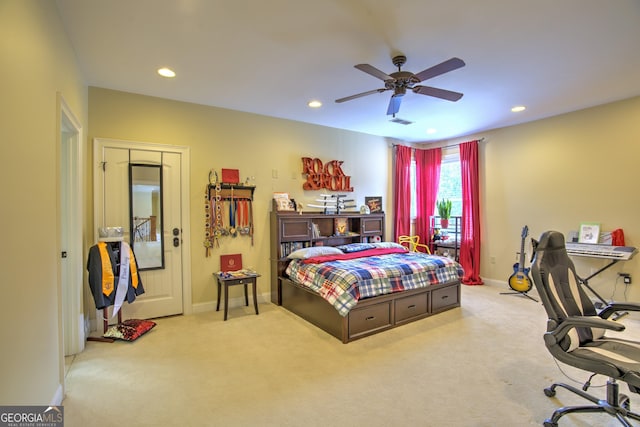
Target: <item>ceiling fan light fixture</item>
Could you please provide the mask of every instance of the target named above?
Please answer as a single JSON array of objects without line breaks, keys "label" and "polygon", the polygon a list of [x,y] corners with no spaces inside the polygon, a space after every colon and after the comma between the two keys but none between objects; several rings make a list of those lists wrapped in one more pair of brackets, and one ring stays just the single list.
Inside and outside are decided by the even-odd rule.
[{"label": "ceiling fan light fixture", "polygon": [[400,108],[402,98],[406,93],[408,89],[417,94],[430,96],[454,102],[458,101],[464,94],[427,86],[417,85],[417,83],[430,79],[465,66],[465,62],[459,58],[455,57],[415,74],[411,72],[401,70],[401,66],[405,64],[407,58],[403,55],[398,55],[392,58],[392,62],[398,69],[398,71],[387,74],[373,66],[369,64],[356,64],[355,68],[368,74],[384,82],[384,88],[375,89],[335,100],[336,103],[340,103],[376,93],[380,93],[389,90],[393,90],[386,114],[394,116],[397,114]]},{"label": "ceiling fan light fixture", "polygon": [[171,69],[166,67],[162,67],[157,70],[158,74],[164,77],[171,78],[172,78],[176,76],[176,73],[172,70]]},{"label": "ceiling fan light fixture", "polygon": [[307,105],[311,108],[318,108],[322,106],[322,102],[318,100],[312,100],[307,103]]},{"label": "ceiling fan light fixture", "polygon": [[525,110],[526,108],[527,107],[523,106],[519,105],[521,106],[515,106],[511,108],[511,111],[514,112],[520,112]]}]

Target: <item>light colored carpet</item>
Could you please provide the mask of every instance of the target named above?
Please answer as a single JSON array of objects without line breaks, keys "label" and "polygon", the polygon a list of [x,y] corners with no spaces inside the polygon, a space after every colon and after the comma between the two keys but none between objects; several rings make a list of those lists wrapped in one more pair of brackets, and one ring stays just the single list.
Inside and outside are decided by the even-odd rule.
[{"label": "light colored carpet", "polygon": [[[545,396],[542,389],[555,380],[571,383],[558,368],[541,341],[547,319],[540,304],[520,296],[499,295],[508,289],[494,285],[462,288],[462,307],[347,344],[343,343],[280,307],[263,301],[258,317],[251,307],[231,306],[228,321],[222,322],[222,311],[158,319],[156,328],[135,342],[87,343],[86,350],[73,358],[66,377],[65,426],[365,426],[512,426],[541,425],[557,406],[587,403],[561,388],[554,399]],[[619,424],[605,414],[566,415],[560,422],[560,427],[615,426]],[[603,396],[606,378],[597,376],[590,391]],[[565,366],[564,372],[583,383],[589,375]],[[621,321],[637,328],[638,319],[628,315]],[[639,409],[640,401],[632,395],[632,408]],[[630,394],[622,384],[621,393]]]}]

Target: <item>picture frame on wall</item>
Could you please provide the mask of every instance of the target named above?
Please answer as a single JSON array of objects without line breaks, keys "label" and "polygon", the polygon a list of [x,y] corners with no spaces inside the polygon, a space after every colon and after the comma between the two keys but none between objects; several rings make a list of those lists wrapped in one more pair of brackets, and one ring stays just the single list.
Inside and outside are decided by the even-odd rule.
[{"label": "picture frame on wall", "polygon": [[377,196],[373,197],[365,197],[365,204],[369,207],[370,211],[370,213],[378,213],[382,212],[382,197],[380,196]]},{"label": "picture frame on wall", "polygon": [[600,231],[600,223],[581,223],[579,231],[578,242],[581,243],[597,244],[599,239]]}]

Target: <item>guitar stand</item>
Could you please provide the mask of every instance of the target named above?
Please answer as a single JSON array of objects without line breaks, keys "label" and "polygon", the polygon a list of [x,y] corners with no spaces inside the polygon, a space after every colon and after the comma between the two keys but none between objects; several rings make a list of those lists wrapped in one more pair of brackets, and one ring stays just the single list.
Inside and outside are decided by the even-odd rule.
[{"label": "guitar stand", "polygon": [[525,292],[513,291],[515,292],[502,292],[499,294],[504,295],[521,295],[525,297],[530,299],[535,302],[537,302],[539,301],[529,295]]}]

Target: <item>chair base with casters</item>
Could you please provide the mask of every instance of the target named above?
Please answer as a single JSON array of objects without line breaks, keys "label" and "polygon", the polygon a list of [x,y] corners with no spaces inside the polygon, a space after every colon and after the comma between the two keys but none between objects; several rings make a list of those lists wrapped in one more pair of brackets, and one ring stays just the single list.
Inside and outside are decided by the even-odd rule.
[{"label": "chair base with casters", "polygon": [[640,312],[640,304],[632,302],[610,302],[601,311],[596,310],[591,299],[584,289],[582,280],[577,274],[574,266],[566,251],[563,234],[555,231],[544,232],[536,248],[531,273],[539,297],[548,316],[544,342],[551,355],[558,361],[595,375],[601,375],[608,378],[605,398],[599,398],[587,393],[589,380],[582,389],[561,383],[555,383],[544,389],[545,396],[554,397],[559,386],[587,400],[590,404],[558,408],[544,423],[544,427],[557,427],[560,418],[569,413],[606,413],[618,420],[622,426],[631,427],[630,420],[640,421],[640,414],[630,411],[630,398],[619,392],[619,382],[626,383],[632,393],[640,393],[640,343],[624,335],[625,325],[613,320],[618,311],[631,311]]},{"label": "chair base with casters", "polygon": [[556,388],[560,387],[568,390],[593,403],[593,405],[586,405],[568,406],[559,408],[553,413],[552,417],[544,421],[544,427],[558,427],[558,422],[561,417],[570,413],[607,413],[617,418],[623,426],[630,427],[634,427],[626,420],[629,418],[640,421],[640,414],[635,413],[630,411],[630,400],[628,396],[619,393],[619,386],[615,379],[608,379],[606,387],[606,399],[599,399],[581,389],[562,383],[555,383],[544,389],[545,396],[554,397],[556,394]]}]

